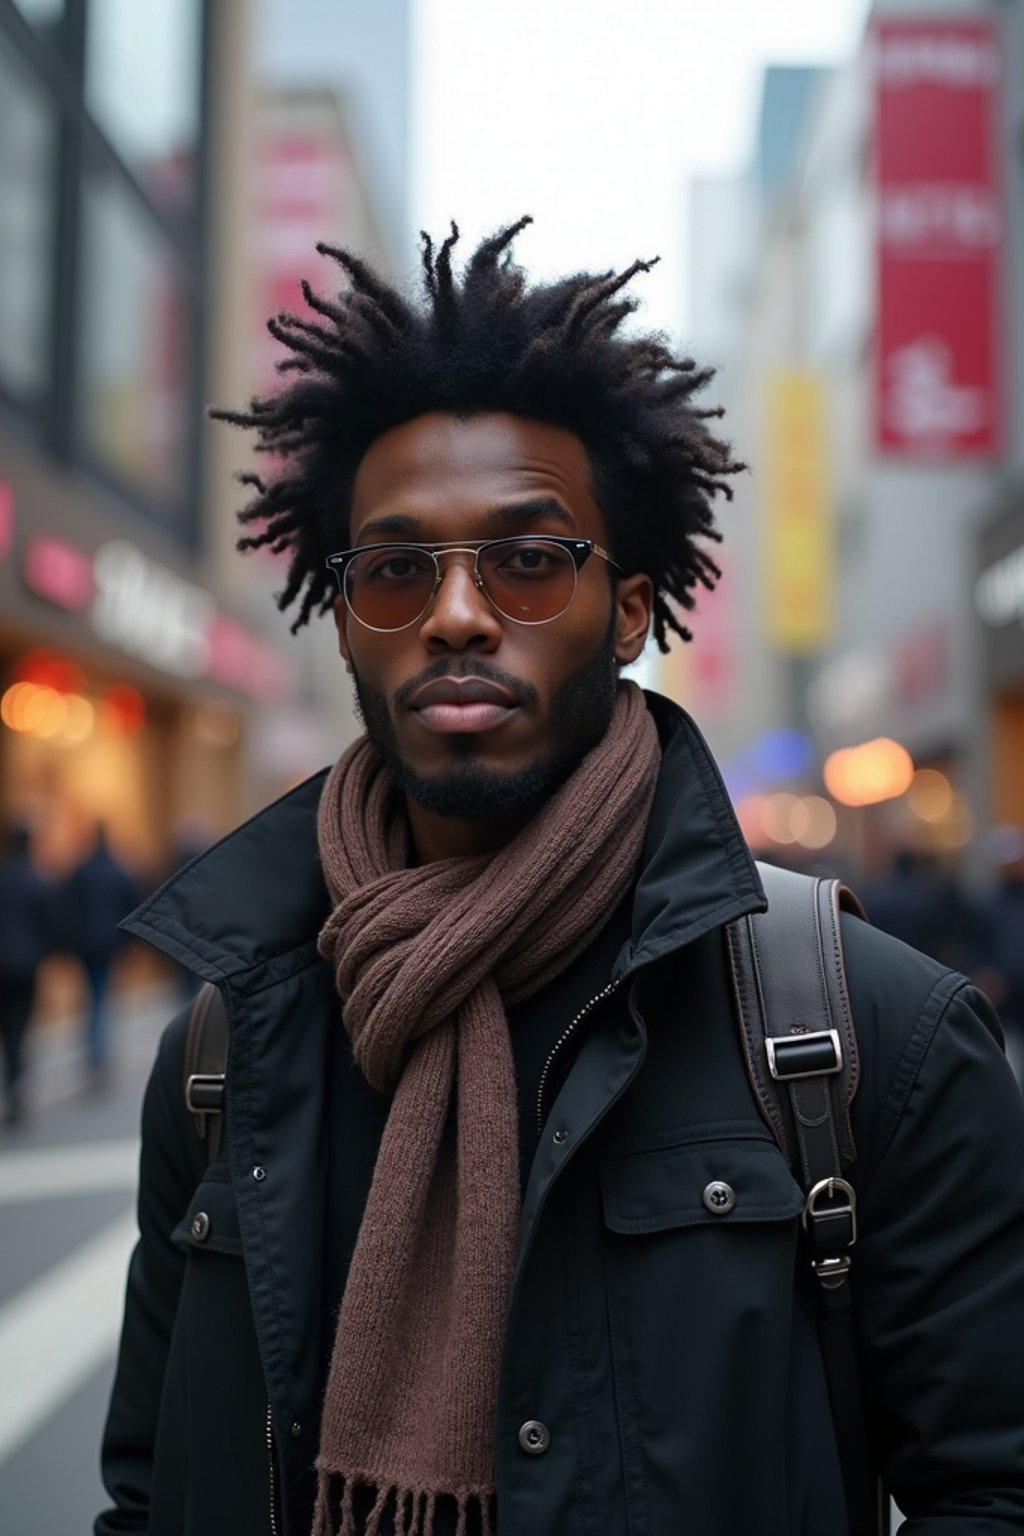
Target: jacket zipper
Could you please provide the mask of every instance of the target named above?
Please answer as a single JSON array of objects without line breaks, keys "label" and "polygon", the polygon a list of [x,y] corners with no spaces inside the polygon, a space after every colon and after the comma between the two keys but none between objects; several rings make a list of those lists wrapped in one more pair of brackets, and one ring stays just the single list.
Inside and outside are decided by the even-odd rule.
[{"label": "jacket zipper", "polygon": [[278,1527],[276,1507],[276,1477],[274,1459],[274,1449],[271,1405],[268,1402],[266,1417],[266,1439],[269,1469],[270,1530],[272,1536],[278,1536]]},{"label": "jacket zipper", "polygon": [[558,1054],[571,1039],[581,1023],[593,1009],[614,992],[620,983],[620,978],[611,982],[582,1008],[556,1042],[545,1062],[539,1084],[537,1099],[537,1130],[539,1135],[543,1130],[543,1101],[552,1066]]}]

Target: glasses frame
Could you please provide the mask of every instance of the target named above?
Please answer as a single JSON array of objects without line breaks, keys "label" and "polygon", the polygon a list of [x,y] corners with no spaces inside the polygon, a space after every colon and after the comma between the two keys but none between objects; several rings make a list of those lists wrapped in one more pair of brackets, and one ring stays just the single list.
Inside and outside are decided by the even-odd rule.
[{"label": "glasses frame", "polygon": [[[360,546],[328,556],[324,564],[333,572],[349,613],[361,626],[375,633],[394,634],[421,621],[435,599],[443,579],[439,556],[443,554],[461,553],[474,555],[473,577],[475,585],[502,619],[529,627],[536,627],[553,622],[564,614],[572,604],[578,590],[579,572],[591,555],[596,555],[620,571],[624,570],[608,552],[592,540],[544,533],[536,535],[522,534],[466,543],[455,541],[428,544],[405,540]],[[525,543],[553,543],[569,553],[573,561],[574,583],[572,592],[564,607],[548,618],[537,620],[518,619],[503,612],[488,592],[480,574],[479,559],[484,549]],[[435,566],[435,581],[429,596],[417,615],[403,624],[387,629],[369,624],[354,611],[346,589],[345,572],[353,559],[362,554],[404,549],[431,556]]]}]

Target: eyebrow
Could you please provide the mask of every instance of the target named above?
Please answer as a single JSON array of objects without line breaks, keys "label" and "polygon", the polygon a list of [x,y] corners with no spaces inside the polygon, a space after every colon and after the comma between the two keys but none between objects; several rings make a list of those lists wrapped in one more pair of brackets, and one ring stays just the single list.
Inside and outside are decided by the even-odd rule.
[{"label": "eyebrow", "polygon": [[[537,497],[520,501],[498,504],[487,509],[481,520],[483,525],[498,530],[548,519],[562,524],[574,533],[578,533],[578,524],[565,507],[553,497]],[[423,533],[423,522],[412,514],[394,513],[372,519],[360,531],[359,538],[362,543],[369,537],[391,536],[414,538]]]}]

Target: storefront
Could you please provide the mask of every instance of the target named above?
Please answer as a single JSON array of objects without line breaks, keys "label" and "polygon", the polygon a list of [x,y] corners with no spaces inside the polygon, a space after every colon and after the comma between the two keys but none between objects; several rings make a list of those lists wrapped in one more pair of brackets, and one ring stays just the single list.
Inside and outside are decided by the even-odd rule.
[{"label": "storefront", "polygon": [[975,609],[981,625],[983,680],[989,722],[990,788],[990,809],[992,824],[1013,823],[1024,827],[1024,501],[1019,501],[986,527],[979,542],[978,576],[975,588]]},{"label": "storefront", "polygon": [[93,509],[80,488],[71,506],[46,471],[19,475],[16,466],[0,486],[0,816],[27,822],[35,831],[38,858],[54,874],[70,866],[92,838],[97,822],[106,826],[112,846],[146,878],[161,878],[188,847],[221,834],[249,810],[241,793],[245,743],[252,709],[286,702],[293,686],[289,663],[271,644],[224,611],[209,591],[139,542],[140,524],[126,537]]}]

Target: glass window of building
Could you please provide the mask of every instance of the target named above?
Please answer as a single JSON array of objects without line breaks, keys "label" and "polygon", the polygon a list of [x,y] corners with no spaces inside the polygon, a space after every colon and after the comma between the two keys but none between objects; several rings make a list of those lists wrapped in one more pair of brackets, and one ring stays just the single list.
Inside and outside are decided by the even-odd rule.
[{"label": "glass window of building", "polygon": [[159,511],[181,512],[188,484],[187,386],[189,370],[189,308],[178,265],[162,232],[126,184],[113,174],[93,181],[86,188],[83,211],[79,413],[80,438],[91,455],[144,494]]},{"label": "glass window of building", "polygon": [[65,9],[65,0],[13,0],[16,6],[29,22],[43,31],[54,28],[63,21]]},{"label": "glass window of building", "polygon": [[22,402],[32,404],[45,392],[49,376],[57,152],[56,120],[50,105],[0,37],[0,291],[0,384]]},{"label": "glass window of building", "polygon": [[193,190],[200,109],[201,0],[90,0],[87,15],[85,92],[88,110],[141,182],[149,198],[165,208],[177,208],[188,202]]}]

